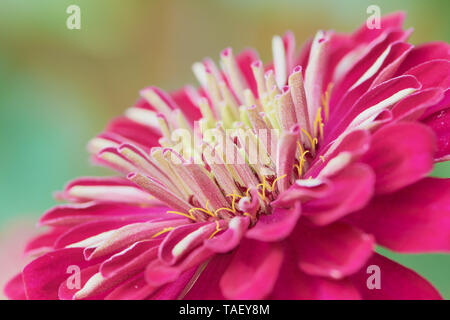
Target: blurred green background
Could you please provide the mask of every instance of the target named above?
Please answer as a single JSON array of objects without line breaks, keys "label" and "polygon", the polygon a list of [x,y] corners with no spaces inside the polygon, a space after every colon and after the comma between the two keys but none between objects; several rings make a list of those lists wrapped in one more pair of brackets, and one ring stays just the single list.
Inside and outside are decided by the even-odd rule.
[{"label": "blurred green background", "polygon": [[[23,230],[29,230],[30,220],[34,223],[43,212],[54,204],[51,193],[62,188],[69,179],[84,175],[105,175],[107,171],[90,165],[85,147],[87,141],[103,128],[109,119],[120,114],[136,100],[139,89],[152,83],[170,91],[188,82],[195,83],[191,70],[192,63],[208,56],[217,60],[220,51],[230,45],[237,51],[249,46],[257,48],[263,61],[271,59],[271,37],[291,29],[300,43],[320,29],[331,29],[350,32],[367,19],[366,8],[372,4],[379,5],[382,14],[404,9],[408,14],[406,26],[416,29],[410,41],[416,43],[437,40],[450,41],[450,0],[336,1],[316,0],[312,1],[284,0],[271,1],[251,0],[192,1],[54,0],[1,0],[0,6],[0,141],[1,145],[0,168],[0,242],[0,249],[5,250],[14,224],[14,236],[21,232],[16,221],[25,221]],[[450,299],[450,256],[438,255],[399,255],[380,250],[390,257],[410,267],[431,280],[446,298]],[[66,26],[66,9],[71,3],[81,7],[81,30],[68,30]],[[450,177],[449,164],[439,164],[433,174]]]}]

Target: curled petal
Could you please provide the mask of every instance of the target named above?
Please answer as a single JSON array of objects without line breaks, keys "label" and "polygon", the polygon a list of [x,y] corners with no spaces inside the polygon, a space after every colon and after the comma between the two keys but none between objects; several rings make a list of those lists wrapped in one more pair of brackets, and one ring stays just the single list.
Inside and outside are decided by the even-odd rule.
[{"label": "curled petal", "polygon": [[430,173],[433,167],[433,163],[435,148],[435,139],[430,129],[423,125],[415,123],[400,123],[383,127],[373,135],[370,149],[361,160],[373,167],[376,176],[375,189],[376,193],[385,193],[392,192],[417,181]]},{"label": "curled petal", "polygon": [[276,243],[269,243],[246,239],[241,244],[234,255],[230,264],[220,280],[220,287],[224,296],[229,299],[261,299],[268,296],[275,284],[283,257],[283,251],[281,246]]},{"label": "curled petal", "polygon": [[246,237],[262,241],[279,241],[289,236],[296,224],[301,214],[301,206],[300,202],[296,202],[293,208],[289,209],[275,208],[270,215],[261,215],[256,225],[246,233]]},{"label": "curled petal", "polygon": [[330,277],[336,279],[340,279],[349,275],[359,270],[366,262],[373,252],[375,244],[374,237],[365,233],[359,229],[344,223],[339,222],[323,227],[307,227],[301,224],[292,235],[290,239],[298,257],[297,259],[299,267],[303,272],[313,276],[319,276]]},{"label": "curled petal", "polygon": [[[381,255],[375,253],[367,262],[366,266],[363,267],[360,272],[351,277],[354,284],[359,290],[364,300],[441,300],[442,298],[439,293],[429,282],[413,271]],[[380,289],[375,288],[369,289],[369,285],[371,273],[369,266],[374,266],[379,268],[380,282]]]},{"label": "curled petal", "polygon": [[408,187],[394,193],[377,197],[362,210],[349,217],[351,222],[366,231],[374,235],[378,243],[398,252],[413,253],[435,251],[450,252],[450,179],[425,178]]}]

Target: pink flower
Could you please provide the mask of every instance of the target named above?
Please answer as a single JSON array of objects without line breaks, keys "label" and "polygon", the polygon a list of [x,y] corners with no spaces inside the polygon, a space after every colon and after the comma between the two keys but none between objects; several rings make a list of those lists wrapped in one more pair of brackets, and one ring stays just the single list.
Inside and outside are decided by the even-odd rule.
[{"label": "pink flower", "polygon": [[[54,207],[41,218],[40,223],[51,229],[30,242],[26,251],[40,255],[6,286],[10,298],[49,299],[363,299],[439,299],[440,295],[427,281],[414,272],[374,252],[375,243],[399,252],[448,252],[450,248],[450,180],[427,177],[436,161],[448,160],[450,156],[450,46],[445,43],[431,43],[416,47],[406,42],[411,30],[402,30],[404,14],[398,13],[383,17],[380,29],[369,30],[365,25],[350,35],[319,31],[297,54],[292,33],[273,39],[274,64],[263,66],[254,50],[247,50],[234,57],[231,48],[221,53],[222,72],[209,58],[193,66],[201,85],[198,90],[188,86],[168,95],[154,86],[141,90],[141,99],[122,116],[112,121],[104,132],[89,142],[94,162],[110,167],[120,172],[120,176],[105,178],[82,178],[72,181],[57,197],[70,203]],[[381,289],[370,289],[367,284],[368,266],[378,266],[381,273]],[[73,275],[67,268],[79,267],[80,286],[69,286]],[[252,160],[252,146],[258,149],[256,162]]]}]

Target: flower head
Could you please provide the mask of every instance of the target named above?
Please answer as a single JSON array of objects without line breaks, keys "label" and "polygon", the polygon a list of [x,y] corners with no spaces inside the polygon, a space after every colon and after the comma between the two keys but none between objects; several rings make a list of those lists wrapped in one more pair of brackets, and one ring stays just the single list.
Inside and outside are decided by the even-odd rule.
[{"label": "flower head", "polygon": [[[254,51],[247,50],[235,56],[229,47],[220,54],[220,68],[210,59],[194,64],[193,69],[201,88],[185,87],[170,95],[155,87],[144,88],[136,104],[110,123],[106,130],[88,143],[95,162],[118,171],[120,176],[105,178],[82,178],[72,181],[57,197],[70,203],[54,207],[41,218],[40,223],[51,228],[48,232],[31,241],[27,250],[39,256],[8,284],[6,292],[13,298],[25,295],[31,299],[215,299],[305,299],[440,298],[439,293],[419,275],[374,252],[375,243],[400,252],[448,251],[450,247],[450,180],[427,177],[435,162],[449,159],[449,126],[450,46],[445,43],[433,43],[416,47],[406,42],[411,30],[402,30],[403,14],[393,14],[382,18],[381,29],[369,30],[365,25],[350,35],[320,31],[297,52],[293,33],[273,38],[273,64],[263,65]],[[369,290],[366,285],[368,265],[379,266],[387,285],[378,290]],[[80,286],[68,285],[74,279],[66,272],[71,265],[80,269]]]}]

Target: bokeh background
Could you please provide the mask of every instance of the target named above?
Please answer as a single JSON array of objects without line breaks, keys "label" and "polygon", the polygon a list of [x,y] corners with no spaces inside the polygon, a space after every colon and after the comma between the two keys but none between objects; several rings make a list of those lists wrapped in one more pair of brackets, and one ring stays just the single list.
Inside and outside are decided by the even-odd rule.
[{"label": "bokeh background", "polygon": [[[294,31],[298,42],[305,40],[319,29],[331,29],[350,32],[367,19],[366,8],[372,4],[379,5],[382,14],[403,9],[409,14],[405,26],[416,28],[410,42],[415,43],[437,40],[450,41],[450,1],[446,0],[357,0],[304,0],[278,0],[274,1],[252,0],[180,0],[176,1],[104,0],[0,0],[0,247],[0,286],[18,267],[25,236],[36,232],[35,224],[39,215],[54,204],[51,193],[62,188],[69,179],[84,175],[106,175],[107,171],[90,165],[85,147],[87,141],[102,129],[110,118],[118,115],[136,100],[139,88],[153,84],[168,90],[176,89],[187,82],[195,83],[191,70],[192,63],[208,55],[217,60],[220,50],[231,45],[236,52],[248,46],[257,48],[263,61],[271,59],[271,37],[289,29]],[[412,268],[430,280],[446,298],[450,300],[450,256],[436,254],[426,255],[397,255],[380,248],[382,253]],[[66,26],[66,9],[71,3],[81,7],[81,30],[68,30]],[[450,177],[450,164],[439,164],[432,175]]]}]

